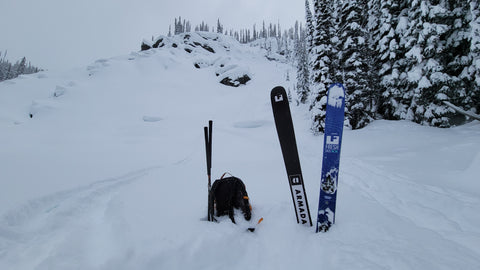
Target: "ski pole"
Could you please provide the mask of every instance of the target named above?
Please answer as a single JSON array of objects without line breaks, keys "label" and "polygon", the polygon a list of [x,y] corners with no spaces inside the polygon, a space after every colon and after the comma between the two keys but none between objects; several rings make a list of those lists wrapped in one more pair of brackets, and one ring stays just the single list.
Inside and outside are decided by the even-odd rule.
[{"label": "ski pole", "polygon": [[211,167],[212,145],[212,132],[213,122],[211,119],[209,122],[209,126],[204,128],[205,141],[206,151],[207,174],[208,178],[208,208],[207,217],[208,221],[214,221],[213,212],[213,203],[211,199]]}]

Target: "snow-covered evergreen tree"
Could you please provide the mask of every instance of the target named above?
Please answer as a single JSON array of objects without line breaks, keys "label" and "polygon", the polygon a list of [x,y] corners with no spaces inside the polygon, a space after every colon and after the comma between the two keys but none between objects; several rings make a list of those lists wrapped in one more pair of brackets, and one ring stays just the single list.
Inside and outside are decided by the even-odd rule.
[{"label": "snow-covered evergreen tree", "polygon": [[6,52],[4,53],[2,58],[2,52],[0,52],[0,81],[9,80],[9,79],[13,79],[23,74],[30,74],[35,73],[40,71],[42,70],[38,68],[31,65],[31,63],[27,63],[26,57],[24,57],[19,61],[12,65],[7,59],[6,61]]},{"label": "snow-covered evergreen tree", "polygon": [[223,32],[223,26],[220,22],[219,18],[217,21],[217,33],[218,33],[222,34]]},{"label": "snow-covered evergreen tree", "polygon": [[450,127],[449,115],[454,112],[445,105],[441,101],[448,100],[452,100],[455,95],[455,91],[462,91],[454,88],[459,86],[457,83],[458,79],[447,73],[448,61],[452,56],[448,49],[447,43],[450,32],[452,20],[452,14],[449,9],[447,1],[422,0],[419,5],[419,30],[417,35],[415,48],[419,50],[420,57],[413,71],[421,73],[417,75],[418,80],[415,91],[415,115],[414,119],[419,122],[441,127]]},{"label": "snow-covered evergreen tree", "polygon": [[[470,13],[470,5],[465,1],[457,1],[444,4],[448,12],[444,19],[448,29],[445,35],[446,42],[445,44],[446,48],[440,55],[441,64],[445,67],[445,73],[448,77],[447,83],[443,83],[445,91],[449,101],[468,110],[472,108],[472,101],[468,94],[473,85],[473,78],[469,78],[468,71],[471,62],[470,49],[470,34],[471,30],[470,25],[471,20]],[[458,124],[462,123],[453,117],[449,117],[449,123],[454,124]],[[440,93],[443,93],[441,89]]]},{"label": "snow-covered evergreen tree", "polygon": [[403,60],[405,53],[402,46],[406,42],[402,41],[408,19],[403,15],[406,11],[406,1],[382,0],[379,4],[378,32],[375,33],[375,46],[374,50],[377,56],[377,63],[379,79],[378,113],[385,119],[401,119],[405,117],[408,106],[406,106],[402,103],[403,89],[399,83],[401,72],[404,62]]},{"label": "snow-covered evergreen tree", "polygon": [[23,57],[20,61],[15,64],[15,76],[18,76],[25,73],[26,67],[27,69],[26,57]]},{"label": "snow-covered evergreen tree", "polygon": [[306,18],[306,34],[307,49],[309,54],[310,54],[313,46],[312,40],[313,42],[313,35],[315,28],[314,30],[313,17],[312,12],[311,12],[309,0],[305,0]]},{"label": "snow-covered evergreen tree", "polygon": [[404,57],[396,63],[400,73],[400,77],[398,83],[399,88],[403,89],[402,102],[408,108],[404,119],[413,121],[420,123],[422,119],[418,117],[417,110],[424,112],[423,108],[419,107],[420,89],[419,91],[418,84],[423,76],[422,63],[424,58],[423,55],[423,50],[418,40],[421,36],[425,19],[421,14],[421,1],[415,0],[408,6],[408,10],[406,12],[406,26],[402,25],[404,28],[402,32],[401,46],[404,52]]},{"label": "snow-covered evergreen tree", "polygon": [[263,21],[261,33],[260,34],[261,38],[267,38],[267,30],[265,26],[265,21]]},{"label": "snow-covered evergreen tree", "polygon": [[470,109],[474,109],[476,113],[480,113],[480,8],[478,0],[470,0],[469,11],[471,20],[470,21],[470,62],[470,66],[468,69],[468,78],[471,83],[471,87],[467,93],[468,98],[470,99],[471,105]]},{"label": "snow-covered evergreen tree", "polygon": [[311,79],[313,91],[311,93],[311,104],[310,109],[312,113],[313,121],[312,130],[316,133],[324,131],[325,121],[326,101],[327,89],[328,85],[332,83],[332,79],[330,76],[332,73],[332,39],[331,32],[333,28],[332,23],[333,20],[331,15],[332,1],[320,1],[316,0],[314,4],[315,17],[312,41],[311,57],[313,66],[312,67]]},{"label": "snow-covered evergreen tree", "polygon": [[5,54],[2,59],[2,53],[0,50],[0,81],[6,80],[7,66],[5,62]]},{"label": "snow-covered evergreen tree", "polygon": [[296,52],[295,54],[297,61],[297,86],[296,84],[297,95],[301,103],[306,103],[310,92],[310,83],[309,63],[307,45],[306,34],[305,31],[307,30],[300,27],[299,34],[299,38],[295,40],[295,48]]},{"label": "snow-covered evergreen tree", "polygon": [[177,35],[184,32],[182,30],[181,17],[178,18],[180,19],[175,18],[174,29],[174,34]]},{"label": "snow-covered evergreen tree", "polygon": [[370,72],[369,61],[368,57],[370,56],[368,40],[370,40],[367,28],[368,16],[368,8],[366,0],[344,0],[342,19],[342,27],[343,31],[340,36],[342,47],[342,53],[340,59],[340,67],[342,68],[344,76],[344,84],[346,88],[346,111],[348,121],[352,129],[357,129],[365,126],[373,120],[374,104],[374,94],[371,83],[372,74]]}]

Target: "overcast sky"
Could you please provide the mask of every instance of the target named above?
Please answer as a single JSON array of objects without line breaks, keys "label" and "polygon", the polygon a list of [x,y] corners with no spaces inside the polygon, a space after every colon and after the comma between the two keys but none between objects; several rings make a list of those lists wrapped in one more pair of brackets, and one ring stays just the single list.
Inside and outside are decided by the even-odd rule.
[{"label": "overcast sky", "polygon": [[97,59],[127,54],[133,51],[138,51],[142,40],[168,33],[168,26],[173,24],[175,17],[181,16],[190,21],[194,27],[203,20],[210,26],[215,26],[218,18],[226,29],[251,28],[255,22],[259,27],[263,21],[275,23],[279,23],[283,29],[293,26],[296,20],[304,22],[305,12],[305,0],[139,0],[0,0],[0,51],[8,50],[7,59],[13,62],[24,56],[35,65],[45,69],[58,70],[85,66]]}]

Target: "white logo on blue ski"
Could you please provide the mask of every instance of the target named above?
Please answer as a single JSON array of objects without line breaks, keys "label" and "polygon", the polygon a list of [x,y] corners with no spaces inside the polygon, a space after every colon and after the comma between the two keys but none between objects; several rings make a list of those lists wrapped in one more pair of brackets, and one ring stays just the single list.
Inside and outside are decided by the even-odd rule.
[{"label": "white logo on blue ski", "polygon": [[338,152],[340,147],[340,136],[326,136],[325,148],[324,151],[331,152]]}]

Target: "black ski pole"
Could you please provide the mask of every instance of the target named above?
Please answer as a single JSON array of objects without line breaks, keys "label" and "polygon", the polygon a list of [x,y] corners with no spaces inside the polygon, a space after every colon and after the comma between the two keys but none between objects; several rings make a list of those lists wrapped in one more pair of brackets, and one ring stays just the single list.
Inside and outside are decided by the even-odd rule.
[{"label": "black ski pole", "polygon": [[214,217],[213,216],[214,212],[213,205],[213,201],[211,197],[211,167],[212,145],[212,132],[213,122],[211,119],[209,122],[209,126],[204,128],[205,139],[206,153],[207,173],[208,179],[208,210],[207,217],[208,221],[214,221]]}]

